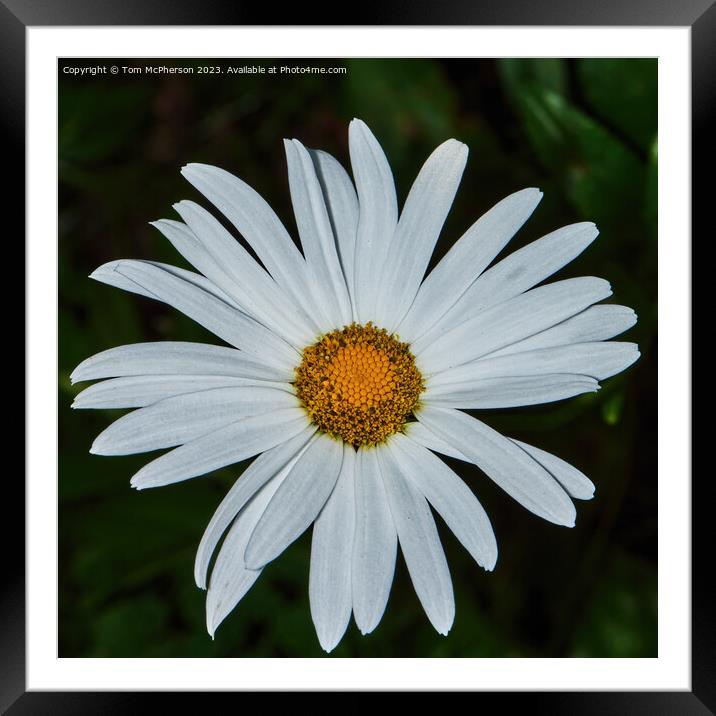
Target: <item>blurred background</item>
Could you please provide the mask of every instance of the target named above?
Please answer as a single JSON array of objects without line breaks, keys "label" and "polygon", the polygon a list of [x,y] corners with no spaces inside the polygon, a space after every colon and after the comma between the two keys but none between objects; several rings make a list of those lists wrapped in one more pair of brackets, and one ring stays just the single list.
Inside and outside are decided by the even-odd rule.
[{"label": "blurred background", "polygon": [[[85,357],[119,344],[153,340],[220,341],[167,306],[87,279],[96,266],[117,258],[144,258],[187,266],[148,221],[175,216],[171,204],[187,197],[209,206],[178,173],[187,162],[214,163],[242,177],[265,197],[295,237],[281,138],[290,137],[331,152],[348,167],[347,124],[355,115],[368,123],[387,152],[402,201],[423,161],[437,144],[452,136],[470,145],[469,163],[432,263],[485,211],[507,194],[530,185],[545,193],[535,213],[507,248],[506,253],[564,224],[594,220],[602,232],[594,245],[556,276],[596,275],[610,280],[615,302],[635,308],[640,320],[622,339],[639,342],[642,358],[626,372],[605,382],[600,393],[536,408],[482,412],[479,416],[496,429],[559,455],[586,473],[597,486],[594,500],[578,504],[577,526],[570,530],[552,525],[528,513],[474,467],[445,458],[475,491],[492,520],[501,553],[494,573],[483,572],[437,519],[454,582],[457,616],[447,638],[437,635],[422,611],[401,557],[385,616],[375,633],[363,638],[353,623],[332,656],[657,657],[657,397],[656,392],[657,62],[651,59],[427,60],[116,60],[100,60],[100,65],[194,67],[194,74],[132,74],[75,76],[65,70],[86,63],[59,62],[59,654],[63,657],[325,656],[316,640],[308,606],[309,531],[271,565],[211,640],[204,626],[204,594],[193,583],[193,555],[212,513],[245,464],[161,489],[135,492],[128,479],[150,456],[100,457],[87,453],[94,437],[119,415],[116,411],[71,411],[72,397],[87,384],[71,387],[68,374]],[[345,74],[198,74],[198,67],[230,65],[345,67]]]}]

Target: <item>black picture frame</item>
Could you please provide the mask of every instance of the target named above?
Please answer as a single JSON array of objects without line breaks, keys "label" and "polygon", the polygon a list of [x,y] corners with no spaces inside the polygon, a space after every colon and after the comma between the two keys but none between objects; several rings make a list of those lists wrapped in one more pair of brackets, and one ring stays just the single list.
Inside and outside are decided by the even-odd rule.
[{"label": "black picture frame", "polygon": [[[424,25],[682,26],[691,28],[692,52],[692,144],[699,149],[692,156],[692,231],[705,227],[710,183],[705,176],[714,156],[706,150],[706,137],[716,116],[716,7],[713,0],[681,0],[678,4],[661,0],[608,0],[588,4],[562,0],[534,3],[521,0],[442,2],[383,0],[376,9],[367,4],[355,8],[350,18],[313,11],[302,4],[279,9],[263,4],[217,0],[122,0],[0,0],[0,46],[4,60],[0,64],[0,132],[5,148],[6,175],[15,178],[4,187],[5,207],[12,207],[17,223],[15,238],[24,231],[25,121],[25,28],[32,26],[190,25],[273,25],[278,15],[281,24]],[[716,714],[716,596],[709,579],[716,528],[709,514],[715,493],[711,475],[703,474],[692,482],[692,688],[691,692],[507,693],[483,693],[470,695],[484,705],[485,699],[501,699],[501,706],[525,707],[536,713],[565,714]],[[24,487],[13,471],[7,471],[4,489],[5,565],[0,603],[0,711],[16,716],[27,714],[121,714],[156,710],[158,698],[172,698],[172,694],[25,692],[25,553],[17,547],[23,528]],[[344,710],[357,711],[368,694],[354,695],[333,695]],[[196,694],[180,694],[183,706],[199,705]],[[210,698],[231,698],[232,694],[212,694]],[[691,476],[683,475],[685,487]],[[26,374],[26,387],[33,377]],[[292,706],[303,710],[298,700]]]}]

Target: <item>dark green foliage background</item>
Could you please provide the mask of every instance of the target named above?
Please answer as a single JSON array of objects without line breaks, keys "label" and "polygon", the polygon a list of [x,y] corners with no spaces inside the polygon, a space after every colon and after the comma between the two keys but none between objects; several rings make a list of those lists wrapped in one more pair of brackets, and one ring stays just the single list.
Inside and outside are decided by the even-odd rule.
[{"label": "dark green foliage background", "polygon": [[[59,445],[60,656],[106,657],[197,656],[321,656],[309,613],[307,590],[310,537],[308,533],[276,560],[211,640],[204,627],[204,595],[193,583],[192,559],[205,525],[242,466],[164,488],[135,492],[128,480],[149,456],[106,458],[87,454],[93,438],[117,416],[116,411],[72,411],[68,405],[81,387],[69,385],[71,368],[89,355],[119,344],[150,340],[219,341],[166,306],[89,280],[86,276],[99,264],[118,258],[145,258],[186,265],[148,221],[174,215],[171,204],[185,197],[205,203],[178,173],[182,164],[194,161],[219,165],[239,175],[261,192],[294,233],[281,138],[295,136],[311,147],[327,149],[348,165],[347,124],[354,115],[364,119],[378,136],[393,166],[401,202],[429,151],[450,136],[470,145],[469,165],[434,258],[439,258],[472,222],[504,195],[528,186],[541,187],[545,197],[508,252],[566,223],[593,219],[602,230],[598,241],[557,276],[596,275],[611,280],[615,301],[636,308],[640,322],[624,338],[640,343],[642,358],[629,371],[606,382],[599,394],[537,408],[483,413],[481,417],[497,429],[562,456],[588,474],[598,487],[594,501],[578,504],[577,527],[571,530],[550,525],[520,507],[475,468],[448,460],[476,492],[491,517],[501,551],[495,572],[484,573],[443,526],[439,525],[454,582],[458,615],[447,639],[435,633],[422,612],[403,562],[399,563],[386,615],[374,634],[362,638],[353,624],[333,656],[421,656],[648,657],[657,655],[656,524],[656,228],[657,222],[656,59],[536,60],[394,60],[302,61],[300,65],[346,65],[347,75],[112,75],[78,78],[61,71],[74,62],[60,62],[59,163]],[[122,61],[118,65],[243,65],[255,61]],[[291,59],[260,64],[299,64]]]}]

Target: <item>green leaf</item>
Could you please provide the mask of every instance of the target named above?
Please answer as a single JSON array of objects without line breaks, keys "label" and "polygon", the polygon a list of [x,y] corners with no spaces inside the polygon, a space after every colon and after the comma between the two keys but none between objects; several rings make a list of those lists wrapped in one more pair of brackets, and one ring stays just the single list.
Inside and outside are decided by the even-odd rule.
[{"label": "green leaf", "polygon": [[567,86],[567,74],[565,60],[556,58],[530,59],[509,58],[498,60],[498,67],[508,93],[517,97],[525,86],[540,87],[561,94],[565,94]]},{"label": "green leaf", "polygon": [[653,58],[587,58],[577,60],[577,71],[586,100],[600,118],[630,139],[634,144],[647,152],[657,128],[657,60]]},{"label": "green leaf", "polygon": [[526,88],[518,100],[518,107],[523,117],[526,134],[540,160],[558,177],[565,195],[583,217],[593,220],[600,226],[613,228],[631,219],[643,201],[644,169],[635,154],[597,122],[583,113],[562,96],[548,90]]}]

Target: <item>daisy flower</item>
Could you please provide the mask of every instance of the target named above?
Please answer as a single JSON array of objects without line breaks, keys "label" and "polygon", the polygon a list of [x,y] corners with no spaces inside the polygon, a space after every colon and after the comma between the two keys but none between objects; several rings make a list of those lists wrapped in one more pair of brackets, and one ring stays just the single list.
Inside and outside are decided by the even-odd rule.
[{"label": "daisy flower", "polygon": [[493,570],[498,548],[489,519],[472,490],[435,454],[443,454],[472,463],[528,510],[557,525],[574,526],[574,499],[591,499],[595,487],[579,470],[545,451],[499,433],[464,411],[543,404],[598,390],[598,382],[623,370],[640,356],[634,343],[606,342],[637,322],[631,308],[598,303],[612,295],[609,282],[592,276],[541,283],[581,253],[599,234],[592,222],[562,227],[493,264],[493,260],[532,213],[543,195],[535,188],[522,189],[499,202],[467,230],[426,277],[425,272],[465,168],[468,151],[463,143],[449,138],[426,159],[399,213],[392,171],[381,147],[366,125],[357,118],[350,123],[349,142],[353,179],[331,154],[307,149],[297,139],[285,141],[291,196],[302,252],[271,208],[248,184],[222,169],[202,164],[187,164],[181,173],[230,222],[255,253],[256,260],[212,214],[191,200],[174,206],[182,221],[160,220],[153,224],[198,273],[148,260],[116,260],[97,268],[91,278],[171,305],[212,332],[229,346],[167,341],[119,346],[86,359],[72,374],[72,382],[102,379],[76,396],[74,408],[134,408],[96,437],[91,453],[114,456],[172,448],[142,467],[130,481],[137,490],[177,483],[254,457],[218,507],[200,542],[195,563],[195,583],[207,589],[206,624],[211,636],[260,575],[262,569],[312,525],[309,589],[311,612],[321,647],[330,652],[341,639],[352,616],[363,635],[377,628],[386,607],[400,544],[416,593],[432,625],[443,635],[451,628],[455,609],[450,574],[431,509],[439,515],[481,567]]}]

